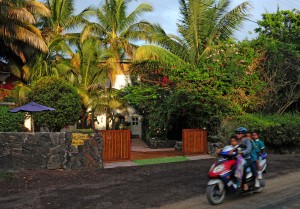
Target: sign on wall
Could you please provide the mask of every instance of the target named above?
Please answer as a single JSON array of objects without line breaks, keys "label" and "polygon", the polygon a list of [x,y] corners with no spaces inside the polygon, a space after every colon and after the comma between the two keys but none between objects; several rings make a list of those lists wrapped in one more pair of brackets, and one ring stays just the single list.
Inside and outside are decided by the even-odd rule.
[{"label": "sign on wall", "polygon": [[90,138],[89,134],[77,133],[72,133],[72,145],[78,147],[76,146],[84,145],[84,141],[87,140],[91,139]]}]

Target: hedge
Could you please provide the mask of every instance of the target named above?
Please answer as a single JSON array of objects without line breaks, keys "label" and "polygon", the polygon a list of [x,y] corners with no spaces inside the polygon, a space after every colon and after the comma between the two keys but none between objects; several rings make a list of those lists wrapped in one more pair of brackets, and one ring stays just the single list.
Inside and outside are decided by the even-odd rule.
[{"label": "hedge", "polygon": [[6,106],[0,106],[0,132],[18,132],[22,131],[22,128],[24,124],[26,117],[24,112],[12,113],[8,112],[10,108]]},{"label": "hedge", "polygon": [[269,115],[249,114],[244,114],[246,115],[239,116],[226,122],[223,128],[223,135],[228,137],[229,133],[234,133],[234,128],[241,126],[245,127],[251,131],[255,131],[259,133],[260,137],[264,141],[266,145],[278,152],[282,152],[284,150],[288,150],[296,148],[300,149],[300,114]]}]

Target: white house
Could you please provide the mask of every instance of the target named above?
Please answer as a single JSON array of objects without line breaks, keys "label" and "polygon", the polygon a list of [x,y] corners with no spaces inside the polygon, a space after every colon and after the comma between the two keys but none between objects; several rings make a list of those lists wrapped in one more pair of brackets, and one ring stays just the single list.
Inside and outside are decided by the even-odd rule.
[{"label": "white house", "polygon": [[[116,111],[119,113],[120,113],[125,116],[125,121],[127,121],[131,123],[130,130],[131,130],[131,134],[134,135],[141,137],[142,135],[142,118],[140,115],[136,114],[136,111],[132,108],[128,108],[126,112]],[[121,89],[125,87],[131,83],[129,74],[128,76],[123,73],[117,74],[115,82],[112,87],[115,89]],[[95,124],[95,128],[101,130],[107,129],[106,128],[106,115],[104,114],[102,114],[97,116],[97,121]]]}]

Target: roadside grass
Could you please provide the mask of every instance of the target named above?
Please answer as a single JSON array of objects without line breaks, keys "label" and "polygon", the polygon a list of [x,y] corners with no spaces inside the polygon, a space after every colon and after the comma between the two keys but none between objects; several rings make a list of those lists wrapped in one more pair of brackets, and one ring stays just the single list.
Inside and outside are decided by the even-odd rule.
[{"label": "roadside grass", "polygon": [[0,181],[2,181],[11,180],[13,177],[13,173],[11,172],[6,172],[0,171]]},{"label": "roadside grass", "polygon": [[178,156],[174,157],[170,157],[158,158],[148,159],[134,160],[132,161],[138,165],[147,165],[156,164],[167,163],[178,162],[189,161],[189,159],[183,156]]}]

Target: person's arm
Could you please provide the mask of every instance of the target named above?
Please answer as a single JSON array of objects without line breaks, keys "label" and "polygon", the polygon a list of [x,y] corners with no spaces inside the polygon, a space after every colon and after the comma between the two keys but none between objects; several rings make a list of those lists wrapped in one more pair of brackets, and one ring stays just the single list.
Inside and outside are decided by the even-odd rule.
[{"label": "person's arm", "polygon": [[250,140],[246,139],[246,144],[247,148],[243,151],[242,150],[243,155],[245,155],[250,154],[252,149],[252,145]]},{"label": "person's arm", "polygon": [[233,148],[233,149],[229,151],[229,155],[233,155],[233,152],[236,151],[236,148]]},{"label": "person's arm", "polygon": [[261,152],[259,153],[263,154],[264,152],[265,147],[264,142],[260,140],[260,146]]}]

